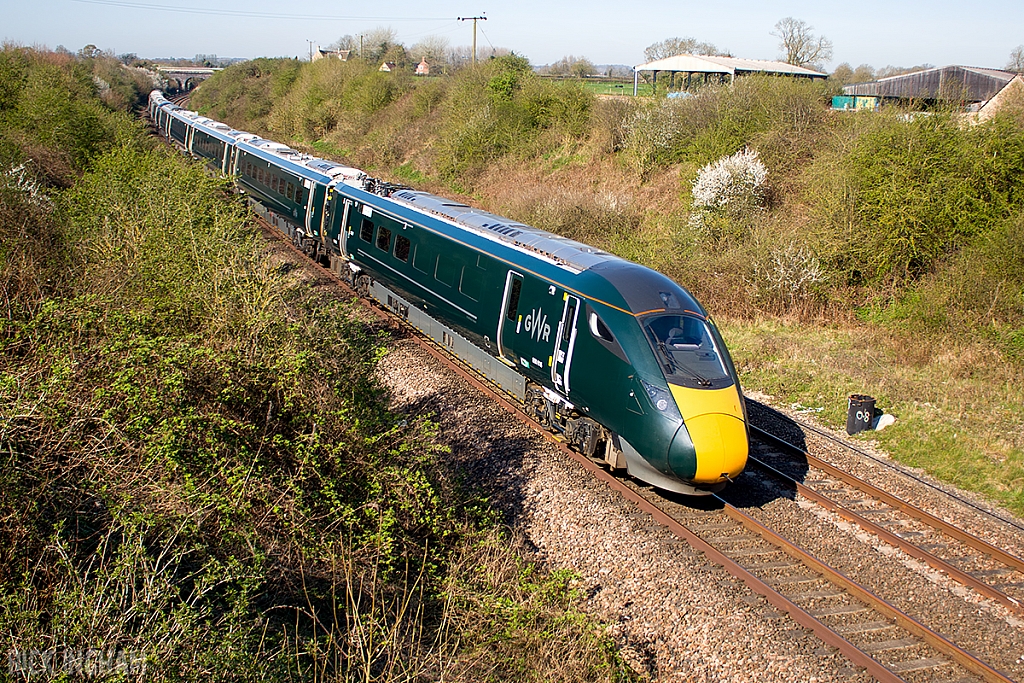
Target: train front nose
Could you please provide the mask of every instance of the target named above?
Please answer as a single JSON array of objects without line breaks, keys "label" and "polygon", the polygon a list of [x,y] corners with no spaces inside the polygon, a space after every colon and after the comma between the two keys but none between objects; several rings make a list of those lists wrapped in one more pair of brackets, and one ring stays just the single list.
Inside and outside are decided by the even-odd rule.
[{"label": "train front nose", "polygon": [[[671,389],[685,424],[674,437],[669,454],[669,462],[676,474],[688,478],[694,485],[714,485],[736,477],[744,470],[748,454],[748,436],[736,386],[717,390],[693,389],[672,385]],[[676,469],[676,463],[688,465],[685,473]]]}]

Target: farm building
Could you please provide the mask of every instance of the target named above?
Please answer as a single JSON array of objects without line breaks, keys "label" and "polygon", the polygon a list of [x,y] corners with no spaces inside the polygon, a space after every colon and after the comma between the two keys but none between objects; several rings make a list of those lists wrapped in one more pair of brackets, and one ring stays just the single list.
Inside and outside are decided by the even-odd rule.
[{"label": "farm building", "polygon": [[958,102],[969,109],[976,110],[994,97],[1012,81],[1016,74],[1002,70],[952,65],[884,78],[873,82],[850,85],[844,88],[844,96],[856,96],[877,97],[882,102],[918,102],[925,106],[946,102]]},{"label": "farm building", "polygon": [[651,73],[651,83],[657,88],[658,73],[671,73],[672,83],[681,78],[680,86],[687,90],[693,85],[698,85],[710,82],[731,82],[738,76],[757,73],[816,79],[827,79],[827,74],[782,62],[775,61],[683,54],[639,65],[634,67],[634,94],[636,96],[641,73]]},{"label": "farm building", "polygon": [[1003,89],[980,107],[977,113],[977,121],[984,121],[989,119],[997,113],[1003,106],[1019,106],[1024,103],[1024,77],[1018,73]]},{"label": "farm building", "polygon": [[325,58],[335,58],[344,61],[348,60],[351,50],[327,50],[323,49],[318,46],[317,50],[312,53],[312,61],[318,61]]}]

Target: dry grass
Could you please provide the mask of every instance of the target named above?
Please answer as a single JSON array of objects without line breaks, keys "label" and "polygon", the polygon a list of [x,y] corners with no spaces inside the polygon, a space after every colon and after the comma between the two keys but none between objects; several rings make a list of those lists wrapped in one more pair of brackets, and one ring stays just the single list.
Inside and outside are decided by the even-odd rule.
[{"label": "dry grass", "polygon": [[728,320],[722,325],[745,386],[772,394],[781,402],[822,409],[821,418],[838,429],[845,424],[847,394],[864,392],[878,398],[878,407],[898,417],[896,425],[883,432],[860,438],[876,438],[899,461],[923,468],[935,476],[991,498],[1020,515],[1024,510],[1024,369],[1005,362],[994,347],[978,340],[919,336],[911,338],[870,324],[817,325],[785,320]]}]

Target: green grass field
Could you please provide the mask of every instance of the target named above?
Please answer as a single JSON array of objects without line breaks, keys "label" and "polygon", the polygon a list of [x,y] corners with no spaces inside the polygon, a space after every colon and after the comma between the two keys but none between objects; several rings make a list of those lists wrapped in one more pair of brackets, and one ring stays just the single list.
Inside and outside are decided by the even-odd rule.
[{"label": "green grass field", "polygon": [[[583,87],[588,91],[596,95],[621,95],[632,96],[633,92],[633,81],[588,80],[581,80]],[[640,83],[638,89],[638,96],[649,96],[653,94],[653,90],[650,84]]]}]

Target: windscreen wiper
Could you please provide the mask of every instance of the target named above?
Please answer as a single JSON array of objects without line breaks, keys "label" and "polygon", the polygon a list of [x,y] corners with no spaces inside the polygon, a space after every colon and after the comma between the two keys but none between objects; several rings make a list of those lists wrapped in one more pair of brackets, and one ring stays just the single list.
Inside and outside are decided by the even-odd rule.
[{"label": "windscreen wiper", "polygon": [[689,376],[693,379],[697,381],[698,385],[708,387],[712,386],[712,382],[689,367],[677,363],[664,342],[659,340],[657,344],[657,347],[663,357],[667,362],[666,368],[673,374],[680,372]]}]

